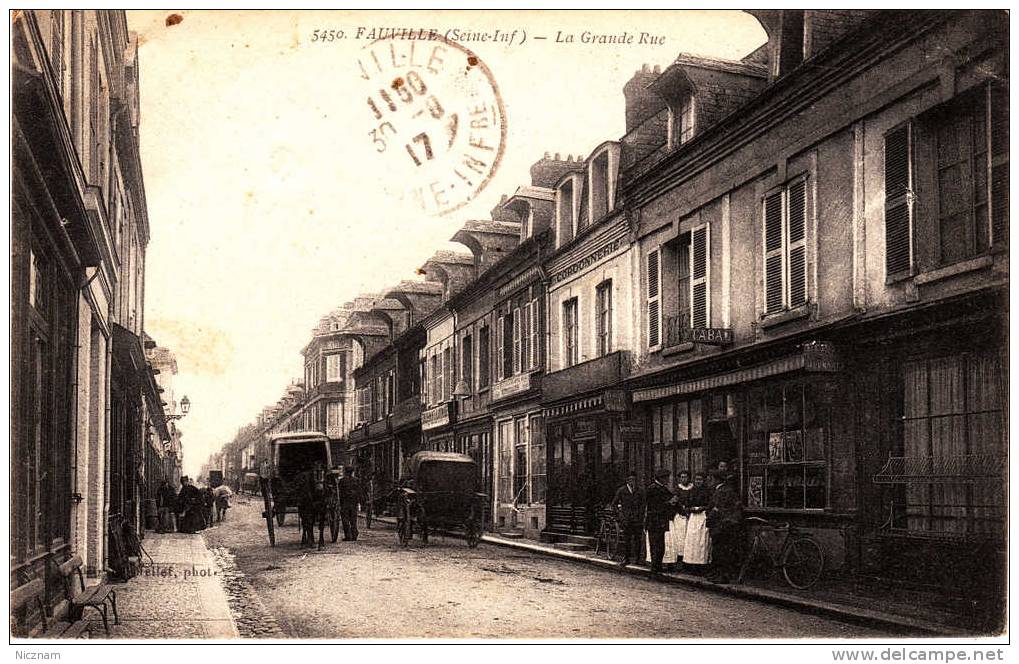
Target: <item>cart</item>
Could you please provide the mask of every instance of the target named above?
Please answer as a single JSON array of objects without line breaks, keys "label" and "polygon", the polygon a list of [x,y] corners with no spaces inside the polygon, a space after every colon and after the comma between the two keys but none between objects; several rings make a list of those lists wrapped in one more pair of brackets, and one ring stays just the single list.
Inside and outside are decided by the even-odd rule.
[{"label": "cart", "polygon": [[264,504],[262,515],[266,522],[270,546],[276,546],[276,527],[284,525],[287,513],[297,513],[300,499],[300,487],[298,481],[302,474],[315,468],[317,463],[327,470],[330,480],[327,485],[333,494],[328,501],[327,518],[332,543],[337,541],[340,529],[340,519],[338,505],[338,486],[336,479],[339,471],[333,470],[328,436],[318,432],[292,432],[270,435],[268,443],[270,460],[260,468],[259,482]]},{"label": "cart", "polygon": [[397,537],[401,546],[408,546],[416,526],[423,543],[427,544],[430,528],[451,531],[462,531],[470,548],[477,547],[482,535],[482,509],[486,494],[478,492],[479,476],[477,465],[471,457],[466,454],[422,451],[413,455],[407,465],[409,475],[401,481],[401,487],[395,490],[395,510],[397,518]]}]

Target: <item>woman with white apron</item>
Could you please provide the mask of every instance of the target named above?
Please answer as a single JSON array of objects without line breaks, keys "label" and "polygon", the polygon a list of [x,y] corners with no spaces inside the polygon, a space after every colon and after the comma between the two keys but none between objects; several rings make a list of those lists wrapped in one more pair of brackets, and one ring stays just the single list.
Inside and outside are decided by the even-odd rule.
[{"label": "woman with white apron", "polygon": [[703,473],[697,473],[694,478],[694,484],[688,497],[688,505],[689,517],[687,523],[683,554],[684,565],[696,566],[691,571],[701,569],[710,562],[711,541],[710,536],[706,523],[706,510],[711,500],[712,490],[705,485],[705,477]]},{"label": "woman with white apron", "polygon": [[[694,485],[690,481],[689,471],[681,471],[678,476],[678,481],[674,491],[676,495],[677,513],[672,522],[668,536],[672,539],[673,549],[677,557],[676,562],[680,562],[684,556],[685,544],[687,533],[689,498]],[[670,558],[669,562],[673,562]]]}]

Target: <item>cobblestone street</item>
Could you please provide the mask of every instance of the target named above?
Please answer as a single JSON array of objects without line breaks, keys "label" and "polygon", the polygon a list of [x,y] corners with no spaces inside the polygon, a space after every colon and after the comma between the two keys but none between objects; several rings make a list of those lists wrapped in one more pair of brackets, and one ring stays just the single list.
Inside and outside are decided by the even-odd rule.
[{"label": "cobblestone street", "polygon": [[259,498],[238,497],[225,522],[203,533],[215,555],[242,637],[361,638],[714,638],[881,637],[884,633],[757,603],[484,544],[471,551],[460,539],[433,537],[425,547],[416,539],[407,550],[397,547],[394,532],[384,526],[362,531],[357,543],[328,543],[322,551],[300,549],[295,514],[277,534],[277,548],[269,548]]}]

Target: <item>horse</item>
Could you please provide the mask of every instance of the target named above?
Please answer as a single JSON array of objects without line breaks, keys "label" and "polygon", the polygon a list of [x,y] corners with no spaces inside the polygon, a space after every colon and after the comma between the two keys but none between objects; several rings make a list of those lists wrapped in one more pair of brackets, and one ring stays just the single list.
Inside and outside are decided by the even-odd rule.
[{"label": "horse", "polygon": [[334,478],[326,472],[321,463],[316,463],[313,469],[300,474],[299,481],[299,496],[298,509],[302,533],[301,548],[314,546],[314,526],[318,524],[318,550],[324,549],[324,529],[331,505],[335,504]]}]

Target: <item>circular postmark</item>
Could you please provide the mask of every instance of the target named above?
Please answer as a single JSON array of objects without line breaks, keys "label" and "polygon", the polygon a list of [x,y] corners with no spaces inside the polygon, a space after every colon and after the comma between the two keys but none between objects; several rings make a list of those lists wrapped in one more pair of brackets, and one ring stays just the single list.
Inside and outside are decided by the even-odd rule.
[{"label": "circular postmark", "polygon": [[506,120],[501,95],[489,68],[475,53],[433,31],[421,31],[412,38],[388,38],[376,40],[365,47],[357,62],[365,96],[363,104],[365,116],[370,122],[366,142],[382,169],[385,189],[433,216],[445,215],[466,205],[482,191],[498,169],[505,148]]}]

